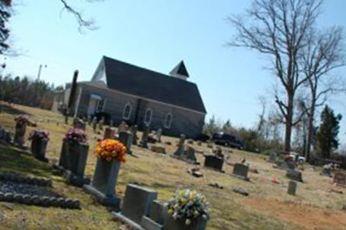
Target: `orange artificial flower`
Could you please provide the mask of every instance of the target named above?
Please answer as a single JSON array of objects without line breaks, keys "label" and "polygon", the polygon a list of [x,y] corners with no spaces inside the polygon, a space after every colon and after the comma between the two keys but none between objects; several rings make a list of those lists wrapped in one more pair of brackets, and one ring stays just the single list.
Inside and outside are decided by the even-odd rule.
[{"label": "orange artificial flower", "polygon": [[111,139],[106,139],[97,143],[95,151],[95,155],[99,158],[109,161],[116,160],[121,162],[125,162],[125,156],[127,152],[127,150],[125,146],[119,141]]}]

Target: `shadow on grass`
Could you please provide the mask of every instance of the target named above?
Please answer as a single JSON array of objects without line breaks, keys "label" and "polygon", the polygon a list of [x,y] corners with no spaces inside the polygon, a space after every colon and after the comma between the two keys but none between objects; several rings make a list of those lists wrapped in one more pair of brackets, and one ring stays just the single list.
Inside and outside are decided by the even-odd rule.
[{"label": "shadow on grass", "polygon": [[13,115],[15,115],[28,114],[28,113],[22,110],[15,108],[12,106],[8,104],[6,104],[2,102],[0,102],[0,111]]},{"label": "shadow on grass", "polygon": [[46,163],[38,161],[31,156],[26,153],[12,147],[0,144],[0,172],[14,172],[22,174],[43,177],[49,177],[52,175],[50,171],[49,167]]}]

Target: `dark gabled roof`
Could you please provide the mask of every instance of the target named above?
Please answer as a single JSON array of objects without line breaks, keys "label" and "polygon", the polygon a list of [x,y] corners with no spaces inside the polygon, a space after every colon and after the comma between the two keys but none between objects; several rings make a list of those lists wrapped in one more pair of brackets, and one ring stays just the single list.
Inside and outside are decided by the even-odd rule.
[{"label": "dark gabled roof", "polygon": [[182,61],[169,73],[172,75],[179,75],[189,77],[188,71],[187,70],[183,61]]},{"label": "dark gabled roof", "polygon": [[196,84],[180,79],[163,74],[116,60],[107,57],[103,57],[103,61],[107,80],[107,86],[111,89],[149,99],[156,100],[161,102],[186,108],[204,113],[206,112],[203,102]]}]

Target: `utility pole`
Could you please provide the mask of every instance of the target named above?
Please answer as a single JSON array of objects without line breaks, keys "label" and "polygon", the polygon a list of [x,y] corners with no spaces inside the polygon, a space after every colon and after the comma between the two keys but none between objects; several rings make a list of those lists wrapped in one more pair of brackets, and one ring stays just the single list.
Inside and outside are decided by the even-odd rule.
[{"label": "utility pole", "polygon": [[77,70],[75,70],[73,76],[72,82],[71,84],[70,93],[69,97],[68,102],[65,113],[65,124],[68,124],[68,118],[72,110],[75,105],[76,94],[77,88],[77,82],[79,71]]},{"label": "utility pole", "polygon": [[47,65],[44,65],[40,64],[39,67],[37,77],[37,81],[40,81],[41,74],[43,66],[45,68],[47,68]]}]

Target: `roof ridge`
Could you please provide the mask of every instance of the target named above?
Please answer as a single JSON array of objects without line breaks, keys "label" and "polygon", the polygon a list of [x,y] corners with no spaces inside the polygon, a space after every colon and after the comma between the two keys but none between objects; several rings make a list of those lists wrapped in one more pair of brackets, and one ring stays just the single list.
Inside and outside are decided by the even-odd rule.
[{"label": "roof ridge", "polygon": [[[175,78],[167,74],[166,74],[153,70],[133,64],[123,61],[113,58],[103,55],[103,59],[105,58],[113,62],[117,62],[123,64],[133,67],[143,70],[153,73],[158,74],[163,76],[160,77],[166,77],[171,81],[181,81],[186,82],[183,84],[191,84],[197,86],[197,84],[195,82],[187,81],[177,78]],[[182,60],[181,62],[183,62]]]},{"label": "roof ridge", "polygon": [[134,67],[148,71],[158,74],[163,75],[167,77],[170,77],[170,75],[157,71],[149,69],[150,68],[140,66],[133,64],[132,64],[128,62],[123,61],[113,58],[109,57],[104,55],[103,58],[106,58],[110,60],[111,61],[113,61],[128,65]]}]

